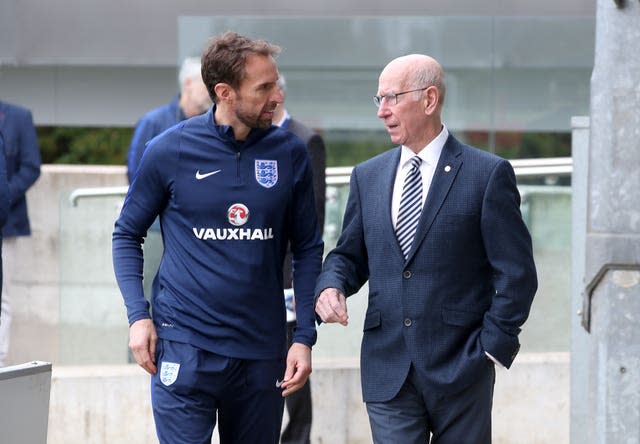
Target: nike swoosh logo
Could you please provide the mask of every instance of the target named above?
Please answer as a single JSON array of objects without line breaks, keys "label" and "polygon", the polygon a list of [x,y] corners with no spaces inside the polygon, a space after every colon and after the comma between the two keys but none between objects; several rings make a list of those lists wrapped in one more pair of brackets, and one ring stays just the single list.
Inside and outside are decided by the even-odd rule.
[{"label": "nike swoosh logo", "polygon": [[201,174],[199,170],[196,171],[196,175],[195,176],[197,180],[201,180],[218,173],[222,170],[219,169],[214,171],[202,174]]},{"label": "nike swoosh logo", "polygon": [[284,381],[284,380],[279,381],[277,379],[275,384],[276,386],[276,388],[280,388],[282,385]]}]

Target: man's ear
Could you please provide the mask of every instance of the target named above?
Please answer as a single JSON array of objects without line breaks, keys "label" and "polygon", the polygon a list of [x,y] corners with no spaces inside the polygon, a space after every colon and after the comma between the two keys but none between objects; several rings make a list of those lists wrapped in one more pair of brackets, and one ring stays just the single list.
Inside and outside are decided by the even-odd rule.
[{"label": "man's ear", "polygon": [[425,91],[424,108],[425,114],[430,115],[434,114],[437,110],[439,99],[439,93],[438,88],[432,85],[428,87]]},{"label": "man's ear", "polygon": [[229,84],[225,83],[217,83],[214,88],[216,95],[220,101],[228,101],[233,98],[233,88]]}]

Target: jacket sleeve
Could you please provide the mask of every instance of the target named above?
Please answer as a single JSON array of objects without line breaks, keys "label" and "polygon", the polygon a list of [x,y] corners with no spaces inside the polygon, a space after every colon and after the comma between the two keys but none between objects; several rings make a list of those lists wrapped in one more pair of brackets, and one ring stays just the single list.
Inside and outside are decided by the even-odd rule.
[{"label": "jacket sleeve", "polygon": [[511,365],[519,349],[518,335],[521,327],[528,317],[533,298],[537,289],[537,275],[533,255],[531,237],[520,213],[520,198],[513,169],[507,160],[502,160],[493,170],[484,196],[481,219],[481,232],[488,259],[491,265],[495,292],[490,309],[485,313],[481,335],[481,342],[484,349],[507,368]]},{"label": "jacket sleeve", "polygon": [[112,253],[115,275],[126,306],[129,324],[144,318],[150,318],[149,305],[144,296],[143,287],[143,256],[142,245],[148,229],[159,214],[165,204],[169,190],[169,181],[163,171],[176,163],[175,158],[170,157],[172,152],[150,144],[148,158],[142,162],[136,180],[130,187],[124,202],[120,215],[116,221],[112,239]]},{"label": "jacket sleeve", "polygon": [[18,143],[19,145],[17,154],[19,158],[18,169],[13,173],[9,179],[9,193],[11,202],[17,202],[24,197],[27,191],[36,181],[40,175],[41,160],[39,146],[31,112],[27,110],[19,120],[18,137]]}]

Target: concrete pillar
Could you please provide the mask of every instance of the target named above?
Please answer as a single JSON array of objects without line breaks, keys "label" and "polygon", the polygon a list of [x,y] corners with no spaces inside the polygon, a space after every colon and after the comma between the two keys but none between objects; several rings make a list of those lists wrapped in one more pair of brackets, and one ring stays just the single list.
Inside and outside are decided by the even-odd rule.
[{"label": "concrete pillar", "polygon": [[597,0],[595,60],[591,84],[591,110],[590,149],[588,167],[585,280],[587,284],[584,293],[583,324],[591,334],[589,369],[589,413],[587,422],[589,443],[635,444],[640,442],[640,2],[636,0]]},{"label": "concrete pillar", "polygon": [[570,440],[571,444],[586,444],[590,442],[588,425],[589,417],[589,396],[587,388],[589,384],[590,336],[581,325],[581,320],[579,316],[582,312],[585,271],[585,266],[587,198],[586,197],[588,180],[589,140],[590,123],[588,117],[576,116],[571,119],[572,133],[572,151],[573,171],[571,180],[572,186],[572,258],[571,265],[572,269],[571,278],[571,338],[570,342],[571,358],[570,366],[571,370],[570,379]]}]

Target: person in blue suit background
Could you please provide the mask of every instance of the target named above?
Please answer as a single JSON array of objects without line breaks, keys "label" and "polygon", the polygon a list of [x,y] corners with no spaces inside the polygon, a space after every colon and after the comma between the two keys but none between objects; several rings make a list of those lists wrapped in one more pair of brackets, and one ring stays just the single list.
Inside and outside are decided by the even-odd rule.
[{"label": "person in blue suit background", "polygon": [[39,147],[31,112],[25,108],[0,101],[0,131],[4,138],[4,148],[10,205],[7,219],[2,228],[2,234],[4,241],[2,256],[5,269],[3,285],[3,300],[0,317],[0,367],[6,364],[10,340],[11,306],[16,300],[8,281],[15,277],[16,261],[17,237],[24,236],[29,236],[31,232],[27,210],[26,193],[39,177],[41,161]]},{"label": "person in blue suit background", "polygon": [[[4,138],[0,132],[0,231],[6,221],[8,216],[10,200],[9,202],[9,195],[8,180],[6,172],[6,162],[4,150]],[[2,301],[2,284],[3,280],[2,269],[2,233],[0,232],[0,308]]]},{"label": "person in blue suit background", "polygon": [[178,80],[180,91],[170,102],[148,112],[137,122],[127,155],[127,176],[130,184],[132,182],[137,171],[147,143],[153,138],[172,126],[186,119],[206,112],[212,103],[201,75],[201,63],[199,58],[190,57],[183,60],[178,75]]},{"label": "person in blue suit background", "polygon": [[[127,155],[127,177],[130,184],[132,183],[141,161],[145,148],[149,141],[169,128],[184,120],[204,113],[213,104],[202,79],[200,58],[194,57],[188,57],[183,60],[178,73],[179,93],[169,102],[146,113],[136,124]],[[159,292],[157,273],[163,250],[159,220],[150,227],[144,246],[145,250],[145,257],[143,273],[144,277],[143,281],[145,294],[149,300]],[[129,358],[133,363],[133,356]]]},{"label": "person in blue suit background", "polygon": [[[392,60],[381,72],[375,103],[393,144],[400,145],[353,168],[342,233],[336,247],[326,259],[316,286],[316,312],[324,322],[349,323],[346,299],[369,280],[369,293],[361,352],[361,381],[374,443],[482,444],[491,442],[491,412],[496,365],[510,367],[518,351],[520,328],[527,318],[538,285],[531,238],[520,214],[520,198],[513,169],[508,161],[457,141],[441,121],[445,93],[444,72],[437,61],[426,55],[413,54]],[[412,193],[414,207],[405,206],[404,188]],[[407,225],[413,215],[416,225]]]}]

